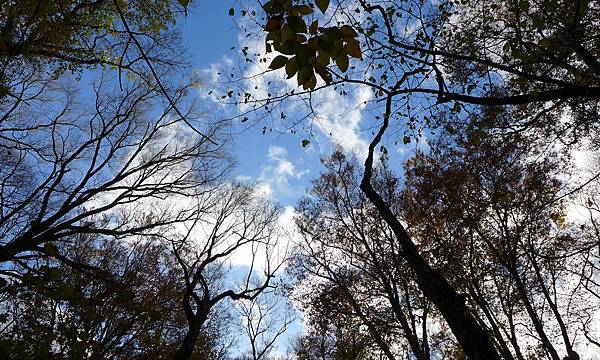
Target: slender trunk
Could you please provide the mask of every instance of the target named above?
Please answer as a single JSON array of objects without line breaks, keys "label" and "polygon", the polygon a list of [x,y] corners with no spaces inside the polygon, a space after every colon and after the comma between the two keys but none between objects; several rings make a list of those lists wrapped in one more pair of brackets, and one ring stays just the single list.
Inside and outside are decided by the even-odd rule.
[{"label": "slender trunk", "polygon": [[394,360],[396,359],[387,343],[385,342],[380,333],[364,314],[361,309],[359,305],[356,301],[351,295],[349,291],[345,286],[341,286],[341,288],[344,292],[348,301],[363,323],[366,325],[378,346],[389,360]]},{"label": "slender trunk", "polygon": [[[409,325],[408,321],[402,309],[400,304],[397,299],[391,298],[389,300],[393,311],[400,323],[401,327],[405,333],[405,336],[414,355],[417,360],[429,360],[429,356],[427,356],[417,336],[413,330]],[[424,334],[424,342],[428,341],[427,340]],[[389,294],[388,297],[393,295]]]},{"label": "slender trunk", "polygon": [[392,230],[402,249],[402,255],[411,269],[415,274],[415,281],[423,293],[438,309],[448,324],[469,360],[497,360],[501,359],[488,333],[471,314],[465,303],[465,295],[457,293],[442,274],[431,267],[421,255],[405,229],[386,203],[371,185],[371,180],[373,168],[373,153],[388,125],[389,117],[391,113],[391,104],[392,98],[388,97],[386,104],[386,111],[383,124],[376,136],[369,146],[369,151],[365,164],[365,168],[360,187],[367,198],[371,201],[387,224]]},{"label": "slender trunk", "polygon": [[513,357],[508,346],[503,337],[495,317],[490,309],[487,300],[479,292],[475,285],[468,286],[468,287],[472,297],[478,305],[484,314],[488,321],[495,336],[497,342],[500,348],[500,352],[505,359],[512,359]]},{"label": "slender trunk", "polygon": [[545,332],[544,327],[535,310],[532,304],[529,300],[527,291],[526,287],[518,273],[517,270],[512,267],[508,269],[514,280],[516,285],[517,289],[521,295],[522,300],[526,310],[536,330],[545,349],[553,360],[561,360],[556,350],[549,339]]},{"label": "slender trunk", "polygon": [[556,304],[553,300],[547,287],[545,283],[538,264],[536,258],[535,260],[534,255],[530,254],[529,257],[533,266],[534,270],[540,286],[545,297],[555,317],[559,326],[568,355],[565,359],[570,360],[579,360],[579,355],[573,349],[566,326],[563,320],[559,310]]},{"label": "slender trunk", "polygon": [[423,293],[440,311],[453,332],[468,358],[474,360],[501,360],[488,333],[484,330],[470,313],[465,303],[465,296],[457,292],[439,272],[432,268],[423,258],[401,224],[370,184],[362,182],[361,188],[366,195],[374,204],[386,222],[394,232],[403,250],[403,255],[409,265],[416,276],[416,282]]}]

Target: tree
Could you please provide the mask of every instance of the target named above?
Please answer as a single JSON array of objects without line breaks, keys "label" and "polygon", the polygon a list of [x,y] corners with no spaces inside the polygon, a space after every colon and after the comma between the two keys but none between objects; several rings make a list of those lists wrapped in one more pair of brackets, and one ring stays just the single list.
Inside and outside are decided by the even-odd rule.
[{"label": "tree", "polygon": [[[185,61],[174,25],[177,16],[186,9],[188,1],[78,1],[56,2],[7,2],[0,12],[3,23],[0,45],[2,71],[0,75],[1,163],[0,261],[12,270],[2,273],[27,289],[37,279],[22,274],[38,273],[37,261],[58,262],[72,276],[85,271],[87,281],[105,283],[103,278],[95,278],[128,260],[122,257],[92,266],[69,257],[66,244],[87,237],[106,239],[125,247],[133,242],[157,242],[168,246],[175,257],[168,260],[179,268],[170,271],[177,278],[172,290],[155,288],[147,292],[164,290],[169,300],[179,295],[183,303],[189,329],[163,346],[186,349],[185,357],[222,358],[226,347],[217,350],[222,332],[210,333],[211,325],[229,317],[219,301],[226,298],[254,298],[269,286],[273,269],[267,269],[266,283],[253,289],[254,267],[249,270],[245,288],[224,290],[214,297],[208,291],[202,304],[194,303],[197,282],[216,291],[224,280],[224,260],[242,246],[270,246],[263,236],[277,212],[263,203],[264,219],[251,212],[248,200],[238,196],[255,196],[240,184],[227,187],[225,173],[231,166],[231,159],[217,142],[221,125],[214,125],[210,115],[197,111],[197,100],[188,93],[198,84],[194,76],[177,83],[186,74],[176,72]],[[135,300],[121,297],[144,291],[144,284],[119,280],[100,295],[122,299],[117,305],[128,308],[136,306]],[[187,243],[189,233],[179,240],[172,237],[191,223],[195,230],[212,221],[215,233],[206,235],[206,247],[199,251],[197,243]],[[80,75],[101,67],[88,93],[75,88],[66,70]],[[33,295],[41,305],[52,300],[53,294],[36,289]],[[154,345],[137,339],[129,343],[151,352]],[[65,304],[66,308],[93,307],[93,300],[87,298],[81,304]],[[123,333],[125,337],[152,336],[152,329],[141,329],[139,334]],[[81,332],[88,324],[83,324],[74,316],[73,333]],[[98,351],[113,352],[107,343],[102,343]],[[236,244],[225,245],[234,235],[241,238]],[[53,326],[49,326],[51,332],[46,338],[52,343]],[[232,194],[227,204],[219,201]],[[90,352],[90,346],[82,345],[83,351]],[[161,356],[167,356],[171,350],[165,349]],[[242,216],[229,225],[233,216]],[[93,342],[101,335],[90,335]],[[43,330],[35,329],[40,337]]]},{"label": "tree", "polygon": [[381,358],[382,354],[368,332],[361,328],[362,323],[359,317],[353,312],[345,294],[345,288],[330,283],[315,285],[318,280],[310,286],[312,291],[305,294],[299,294],[298,298],[304,295],[303,312],[307,317],[308,329],[307,334],[299,337],[293,345],[293,351],[296,357],[301,360],[322,360],[331,359],[348,360]]},{"label": "tree", "polygon": [[[273,258],[274,225],[278,212],[276,207],[260,199],[251,187],[231,182],[225,174],[233,164],[222,142],[221,128],[226,124],[198,111],[197,99],[189,95],[198,83],[196,78],[179,71],[186,60],[173,25],[176,18],[188,5],[189,1],[100,1],[8,3],[0,12],[3,23],[0,50],[2,69],[0,76],[0,150],[3,160],[0,166],[0,260],[3,264],[3,277],[26,290],[17,294],[27,300],[17,304],[32,322],[36,315],[52,319],[25,331],[27,340],[44,338],[46,346],[40,352],[46,356],[58,342],[63,353],[100,356],[150,356],[209,359],[222,359],[228,350],[221,327],[230,316],[228,302],[241,299],[254,300],[271,286],[277,267]],[[138,274],[127,269],[107,280],[102,276],[130,265],[124,253],[150,261],[148,271],[168,271],[170,278],[148,290],[143,281],[126,281]],[[137,296],[148,296],[162,290],[170,308],[156,322],[131,324],[131,319],[146,316]],[[256,270],[255,258],[243,278],[229,274],[232,257],[247,247],[254,255],[265,250],[264,278]],[[76,286],[91,286],[90,297],[60,299],[61,290],[73,295],[73,288],[58,289],[37,285],[48,279],[47,270],[56,278],[56,265],[67,273],[59,280],[72,281]],[[87,237],[114,245],[101,261],[93,257],[105,249],[91,249],[91,259],[70,255],[70,246],[79,247]],[[78,76],[89,76],[87,69],[98,69],[88,92],[76,88],[66,69]],[[158,260],[133,251],[134,244],[156,245]],[[71,314],[59,325],[65,334],[55,333],[55,309]],[[104,319],[123,315],[114,331]],[[96,296],[103,305],[121,310],[113,312],[95,307]],[[91,313],[98,309],[92,320],[79,316],[80,312]],[[39,312],[29,311],[33,302],[40,306]],[[168,330],[156,330],[151,326],[165,326]],[[179,296],[177,308],[171,301]],[[59,306],[53,297],[59,295]]]},{"label": "tree", "polygon": [[237,305],[237,309],[243,322],[242,329],[251,348],[236,359],[240,360],[265,360],[270,359],[270,354],[276,347],[275,343],[286,331],[295,319],[294,311],[287,299],[280,291],[266,292],[253,299],[241,300]]},{"label": "tree", "polygon": [[[373,184],[406,228],[424,259],[460,293],[472,316],[481,325],[503,359],[554,358],[580,359],[579,350],[597,343],[597,333],[590,331],[591,321],[600,304],[594,290],[593,265],[588,263],[590,247],[597,250],[597,242],[590,236],[596,220],[569,222],[565,218],[569,196],[581,190],[581,185],[567,185],[568,151],[551,151],[548,140],[533,137],[496,134],[481,138],[481,121],[488,124],[511,115],[490,107],[489,112],[474,114],[472,121],[443,130],[438,138],[430,141],[429,152],[419,152],[405,164],[405,179],[401,182],[390,172],[385,157],[374,171]],[[436,356],[459,356],[464,349],[456,348],[444,330],[434,333],[427,322],[444,323],[444,314],[431,307],[403,255],[397,239],[375,209],[359,190],[360,173],[355,163],[339,152],[325,160],[327,171],[314,181],[310,196],[300,203],[298,224],[305,238],[294,263],[301,276],[300,288],[327,298],[327,286],[334,286],[350,309],[340,310],[340,300],[330,299],[340,312],[351,316],[369,329],[374,341],[390,360],[400,356],[390,349],[397,348],[399,341],[388,335],[398,328],[415,358],[430,358]],[[307,308],[307,312],[318,319],[332,317],[320,315],[327,303],[320,302],[317,306]],[[415,324],[424,325],[421,333],[415,332]],[[378,322],[389,326],[377,328]],[[594,207],[591,199],[586,207]]]},{"label": "tree", "polygon": [[[58,2],[42,0],[22,2],[6,2],[0,12],[0,21],[3,25],[0,31],[0,61],[2,68],[0,75],[0,83],[2,87],[1,100],[5,95],[19,96],[12,91],[35,67],[55,78],[67,70],[76,71],[97,66],[118,68],[119,70],[138,71],[145,66],[144,62],[149,61],[164,68],[172,66],[177,63],[174,58],[177,34],[172,27],[178,15],[184,12],[184,1],[133,1],[127,2],[102,0],[98,1],[85,0],[63,1]],[[171,51],[171,55],[167,58],[164,51]]]},{"label": "tree", "polygon": [[[144,239],[131,243],[95,235],[80,235],[67,243],[59,245],[61,254],[79,266],[78,270],[50,257],[44,258],[28,272],[22,274],[22,280],[6,283],[3,292],[2,311],[4,318],[0,341],[0,351],[6,359],[35,358],[50,358],[58,355],[75,358],[169,358],[175,351],[184,334],[185,320],[179,309],[182,287],[180,273],[162,244]],[[219,323],[211,320],[211,325],[203,329],[203,342],[198,348],[197,355],[208,354],[217,352],[223,339],[224,324],[220,324],[221,330],[213,326]]]},{"label": "tree", "polygon": [[[403,250],[403,256],[414,273],[419,288],[443,315],[469,358],[499,358],[495,345],[477,320],[471,316],[464,299],[440,272],[432,268],[423,256],[391,207],[372,184],[374,153],[393,120],[398,117],[405,125],[404,144],[411,141],[410,131],[416,129],[419,120],[431,125],[433,109],[443,109],[448,102],[454,102],[453,110],[462,115],[478,110],[477,106],[506,105],[515,106],[523,114],[502,127],[506,130],[522,130],[536,126],[545,127],[565,140],[567,129],[573,129],[573,139],[577,140],[581,129],[593,129],[599,95],[595,62],[597,47],[595,33],[597,9],[588,2],[565,3],[546,1],[538,4],[526,1],[480,5],[470,2],[388,2],[380,3],[342,1],[332,9],[333,22],[326,16],[330,1],[316,1],[315,5],[326,17],[317,16],[314,7],[290,1],[269,1],[264,6],[267,52],[274,50],[282,54],[275,57],[270,64],[271,70],[285,67],[288,77],[295,77],[306,92],[269,93],[269,99],[254,99],[247,96],[239,102],[252,100],[257,108],[278,100],[313,92],[323,87],[337,87],[354,84],[371,88],[376,96],[382,97],[385,106],[377,118],[384,120],[369,147],[361,188],[393,231]],[[352,69],[349,65],[349,57],[362,58],[364,63]],[[556,120],[568,109],[574,116],[565,122]],[[559,55],[549,50],[564,42]],[[317,75],[325,84],[317,89]]]},{"label": "tree", "polygon": [[[242,184],[227,183],[198,198],[200,216],[188,223],[185,230],[176,234],[169,240],[171,252],[181,269],[184,286],[182,300],[183,309],[188,325],[187,332],[174,358],[179,359],[189,359],[193,352],[201,329],[215,306],[221,302],[242,300],[255,301],[259,296],[273,287],[272,281],[284,260],[277,252],[275,223],[279,209],[260,197],[252,187]],[[241,256],[242,251],[250,252],[250,266],[241,273],[227,277],[227,267],[231,267],[232,256]],[[261,253],[264,262],[259,263]],[[262,268],[262,274],[256,272]]]},{"label": "tree", "polygon": [[[53,243],[80,233],[122,237],[133,235],[151,234],[160,227],[168,226],[194,217],[195,207],[174,209],[165,207],[163,212],[139,208],[148,198],[163,202],[169,195],[194,196],[206,190],[229,164],[220,148],[211,147],[205,138],[199,138],[182,130],[182,120],[173,119],[174,108],[168,105],[161,110],[157,107],[160,96],[154,87],[147,87],[144,81],[133,81],[125,86],[123,91],[106,89],[115,84],[108,78],[101,78],[95,83],[92,102],[89,106],[79,102],[74,89],[56,82],[45,83],[43,88],[24,88],[20,95],[28,101],[4,102],[1,107],[3,118],[1,151],[5,160],[1,165],[1,199],[0,230],[2,237],[0,261],[22,261],[38,253],[55,254]],[[194,103],[190,101],[186,115],[190,120],[202,116],[194,108]],[[183,106],[189,84],[179,89],[176,101]],[[216,135],[217,128],[209,130]],[[172,142],[179,136],[180,141]],[[40,89],[44,95],[38,96]]]},{"label": "tree", "polygon": [[[390,1],[375,3],[364,1],[341,1],[334,7],[327,1],[315,1],[315,5],[327,17],[328,11],[339,16],[337,23],[329,24],[327,19],[316,15],[313,7],[286,0],[265,2],[267,41],[272,49],[284,54],[270,65],[275,69],[287,66],[288,77],[299,76],[299,85],[308,85],[304,88],[316,89],[316,74],[327,84],[343,82],[356,82],[376,88],[386,95],[429,94],[436,96],[438,102],[456,101],[482,105],[515,105],[581,97],[592,100],[598,98],[597,41],[592,35],[597,31],[597,10],[588,0],[574,3],[551,0],[535,3],[528,1],[512,1],[508,4],[446,1],[434,4],[423,1],[411,1],[400,4]],[[364,59],[368,68],[373,67],[374,77],[355,78],[356,72],[342,76],[349,68],[349,57]],[[497,86],[492,81],[506,79],[505,85]],[[338,68],[339,73],[327,67],[333,61]],[[362,46],[358,41],[359,36],[364,39]],[[560,48],[558,55],[552,52]]]},{"label": "tree", "polygon": [[[445,275],[457,289],[469,295],[474,303],[472,307],[482,312],[503,358],[532,358],[534,354],[521,354],[520,344],[526,336],[514,327],[518,321],[536,335],[537,350],[554,359],[561,359],[560,352],[566,353],[568,358],[580,358],[574,348],[574,339],[578,337],[579,329],[570,325],[579,322],[577,313],[586,314],[598,305],[592,303],[573,313],[567,308],[585,304],[583,293],[571,285],[580,281],[571,275],[569,268],[577,259],[576,250],[585,244],[573,232],[575,227],[565,221],[564,184],[560,179],[566,176],[564,155],[551,152],[544,141],[526,136],[518,137],[489,136],[483,140],[479,139],[478,130],[460,130],[452,137],[456,142],[436,142],[430,155],[419,154],[408,166],[407,183],[406,215],[411,234],[423,246],[432,246],[430,262],[441,268],[450,266]],[[494,121],[494,117],[503,117],[502,110],[479,115],[486,121]],[[556,257],[557,252],[570,255]],[[522,324],[524,317],[530,324]],[[512,329],[507,334],[503,329]],[[557,349],[560,343],[564,350]]]},{"label": "tree", "polygon": [[[432,330],[428,325],[436,316],[435,311],[416,285],[413,274],[402,256],[402,249],[388,226],[360,190],[360,170],[354,159],[347,157],[339,150],[323,161],[327,170],[318,179],[314,180],[310,195],[298,204],[299,216],[297,222],[304,240],[299,244],[294,260],[294,271],[299,281],[300,299],[310,299],[306,309],[310,319],[316,319],[315,328],[322,321],[339,317],[342,323],[355,323],[345,338],[355,341],[363,336],[359,330],[361,325],[368,329],[369,347],[375,346],[390,360],[400,357],[400,351],[411,353],[416,359],[429,359],[437,355],[443,356],[449,340],[443,331]],[[388,169],[382,168],[376,176],[377,189],[386,195],[386,200],[393,204],[396,211],[401,212],[399,181]]]}]

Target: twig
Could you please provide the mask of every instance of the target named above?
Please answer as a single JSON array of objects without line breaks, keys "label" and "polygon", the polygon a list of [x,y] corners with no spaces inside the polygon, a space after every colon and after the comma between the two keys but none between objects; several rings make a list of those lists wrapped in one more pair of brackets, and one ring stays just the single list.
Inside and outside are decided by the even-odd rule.
[{"label": "twig", "polygon": [[142,57],[147,64],[152,74],[156,80],[159,87],[161,91],[167,99],[169,103],[184,122],[195,132],[214,145],[219,145],[210,138],[210,137],[204,134],[195,128],[185,117],[180,111],[167,92],[159,78],[146,54],[141,45],[133,33],[130,29],[128,24],[120,7],[117,0],[113,0],[113,4],[114,4],[118,12],[120,18],[126,30],[130,37],[133,41],[140,52]]}]

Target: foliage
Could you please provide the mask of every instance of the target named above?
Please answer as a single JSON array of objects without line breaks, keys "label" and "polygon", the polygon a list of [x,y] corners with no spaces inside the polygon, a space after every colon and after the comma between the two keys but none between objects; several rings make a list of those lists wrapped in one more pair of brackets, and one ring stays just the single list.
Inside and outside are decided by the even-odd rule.
[{"label": "foliage", "polygon": [[[170,358],[182,339],[185,327],[185,319],[179,309],[182,288],[180,274],[163,246],[157,243],[144,241],[129,244],[114,239],[91,236],[78,236],[69,243],[61,246],[55,250],[70,261],[57,261],[49,257],[23,275],[21,281],[13,281],[6,288],[2,308],[5,317],[0,342],[1,352],[6,358],[17,359],[30,357],[42,359],[55,357],[78,358]],[[223,335],[206,326],[197,350],[198,356],[218,351]]]},{"label": "foliage", "polygon": [[[141,60],[141,55],[137,53],[130,34],[124,27],[121,20],[126,21],[136,32],[149,49],[155,48],[152,59],[161,60],[156,51],[160,47],[164,48],[177,16],[184,9],[176,2],[160,0],[148,1],[107,1],[73,0],[63,1],[37,0],[35,1],[4,1],[0,13],[0,23],[4,24],[0,32],[0,61],[2,68],[0,75],[0,82],[6,91],[12,90],[19,73],[27,73],[29,67],[50,67],[56,77],[66,70],[77,71],[99,65],[122,69],[134,69]],[[118,11],[124,15],[122,20]],[[168,60],[162,56],[162,61]]]}]

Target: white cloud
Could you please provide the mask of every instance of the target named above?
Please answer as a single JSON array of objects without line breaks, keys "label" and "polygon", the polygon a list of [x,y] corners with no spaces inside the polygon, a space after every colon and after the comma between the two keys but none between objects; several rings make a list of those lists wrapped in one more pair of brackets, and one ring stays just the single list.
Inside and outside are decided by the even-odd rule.
[{"label": "white cloud", "polygon": [[340,95],[332,87],[321,92],[321,101],[314,107],[316,114],[316,120],[319,129],[327,139],[340,146],[346,151],[358,154],[361,158],[366,157],[368,147],[368,143],[361,135],[360,125],[362,120],[362,111],[372,96],[372,92],[368,87],[356,87],[345,96]]},{"label": "white cloud", "polygon": [[293,185],[290,181],[299,180],[305,175],[309,173],[309,170],[298,170],[294,164],[287,158],[288,154],[286,149],[279,146],[269,145],[267,157],[268,162],[262,169],[259,179],[259,189],[265,196],[272,197],[276,199],[281,195],[288,195],[291,193],[297,193],[301,190]]}]

